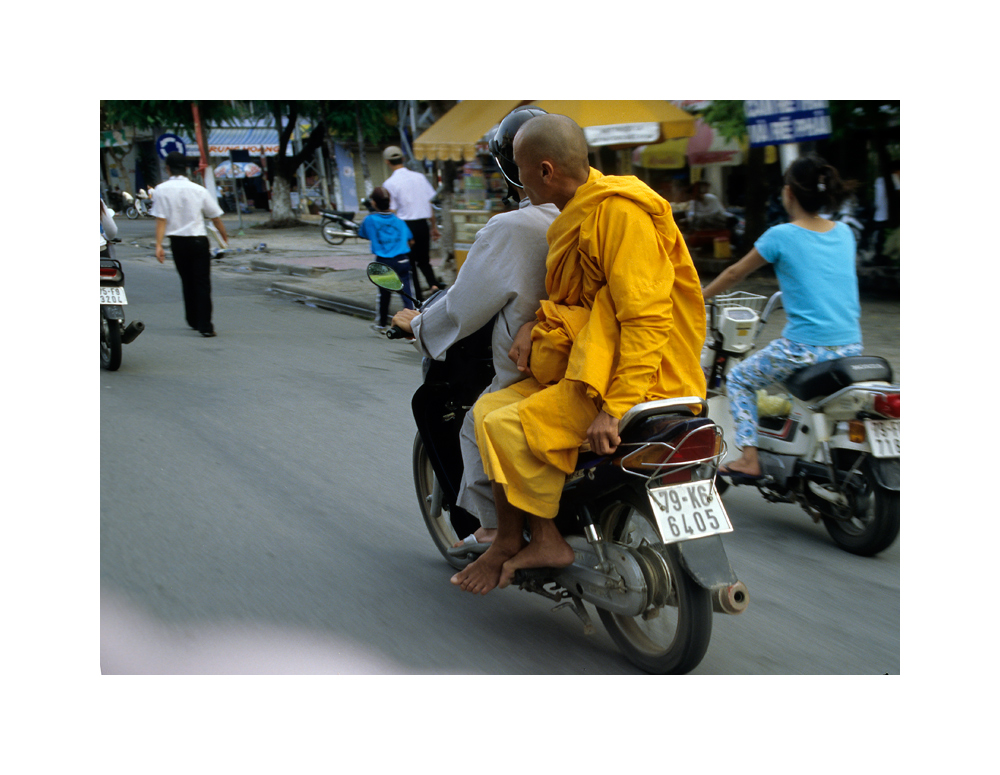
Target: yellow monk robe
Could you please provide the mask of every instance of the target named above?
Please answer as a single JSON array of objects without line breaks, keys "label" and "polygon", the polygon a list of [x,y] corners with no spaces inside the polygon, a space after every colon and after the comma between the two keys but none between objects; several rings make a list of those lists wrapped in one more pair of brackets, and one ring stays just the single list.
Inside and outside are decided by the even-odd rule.
[{"label": "yellow monk robe", "polygon": [[637,403],[675,396],[705,396],[705,382],[699,361],[705,334],[705,309],[698,276],[667,202],[635,177],[604,176],[595,169],[548,230],[547,299],[542,301],[532,338],[531,370],[535,377],[492,395],[489,405],[476,406],[477,436],[488,476],[505,485],[511,504],[542,517],[554,517],[565,476],[573,471],[588,428],[601,408],[617,419]]}]

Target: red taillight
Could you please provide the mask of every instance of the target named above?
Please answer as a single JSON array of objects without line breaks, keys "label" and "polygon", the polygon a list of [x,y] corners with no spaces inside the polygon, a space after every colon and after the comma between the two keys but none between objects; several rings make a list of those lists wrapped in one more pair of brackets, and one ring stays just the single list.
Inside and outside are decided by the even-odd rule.
[{"label": "red taillight", "polygon": [[710,422],[686,433],[682,432],[675,438],[668,441],[653,441],[622,457],[619,461],[623,467],[650,475],[662,467],[666,467],[660,473],[668,472],[677,467],[686,467],[672,474],[667,474],[662,483],[669,483],[673,481],[689,481],[692,464],[702,461],[711,460],[722,453],[722,437],[714,423]]},{"label": "red taillight", "polygon": [[670,459],[670,463],[690,462],[708,459],[720,454],[722,440],[715,424],[707,424],[687,435],[680,444],[674,456]]},{"label": "red taillight", "polygon": [[875,412],[887,417],[896,418],[900,417],[900,393],[894,393],[892,394],[880,394],[876,395],[873,406]]},{"label": "red taillight", "polygon": [[110,267],[100,266],[100,275],[101,279],[115,280],[119,278],[119,271],[117,267],[111,266]]}]

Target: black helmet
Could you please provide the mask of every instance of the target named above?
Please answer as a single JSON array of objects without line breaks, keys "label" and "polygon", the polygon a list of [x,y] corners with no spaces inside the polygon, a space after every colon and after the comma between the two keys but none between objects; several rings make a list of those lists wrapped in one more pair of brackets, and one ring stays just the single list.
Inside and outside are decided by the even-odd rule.
[{"label": "black helmet", "polygon": [[518,170],[513,158],[513,141],[516,134],[522,125],[535,116],[545,115],[546,111],[533,106],[522,106],[509,113],[499,124],[488,145],[489,151],[494,157],[508,183],[518,188],[522,187],[519,178]]}]

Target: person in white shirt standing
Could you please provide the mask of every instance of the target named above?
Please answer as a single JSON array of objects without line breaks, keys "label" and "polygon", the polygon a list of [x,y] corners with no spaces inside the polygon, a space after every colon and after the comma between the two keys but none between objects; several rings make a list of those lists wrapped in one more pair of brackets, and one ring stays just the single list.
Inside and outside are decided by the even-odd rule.
[{"label": "person in white shirt standing", "polygon": [[167,155],[165,162],[170,174],[169,180],[156,187],[154,215],[156,219],[155,256],[160,263],[164,262],[165,254],[162,243],[165,236],[169,237],[173,259],[181,279],[187,323],[205,337],[212,337],[216,335],[212,320],[212,311],[210,277],[210,255],[205,218],[209,218],[218,230],[224,242],[228,240],[221,216],[223,211],[205,188],[186,178],[186,158],[180,153],[172,152]]},{"label": "person in white shirt standing", "polygon": [[440,234],[435,223],[431,201],[437,194],[424,174],[405,168],[402,149],[394,145],[384,149],[383,156],[392,173],[382,186],[389,191],[391,199],[390,209],[409,226],[414,240],[411,253],[412,279],[416,297],[421,298],[422,294],[418,275],[422,273],[430,291],[437,289],[440,285],[433,272],[430,262],[430,248],[431,238],[439,238]]}]

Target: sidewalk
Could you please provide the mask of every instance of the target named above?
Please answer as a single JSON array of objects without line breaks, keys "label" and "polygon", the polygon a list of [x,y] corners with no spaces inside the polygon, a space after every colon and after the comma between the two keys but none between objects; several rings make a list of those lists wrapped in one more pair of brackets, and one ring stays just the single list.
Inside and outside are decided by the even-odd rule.
[{"label": "sidewalk", "polygon": [[[365,269],[374,258],[365,239],[348,238],[343,245],[332,246],[324,241],[319,230],[320,216],[302,216],[304,226],[287,229],[253,228],[257,224],[268,222],[269,213],[243,215],[243,228],[240,234],[238,215],[228,214],[223,217],[229,237],[229,250],[220,254],[215,263],[239,271],[269,272],[275,274],[269,288],[309,301],[317,306],[374,321],[377,288],[367,280]],[[896,381],[900,380],[900,349],[899,300],[862,295],[862,327],[866,354],[885,356],[892,366]],[[742,284],[739,289],[768,296],[779,289],[774,275],[759,273]],[[433,243],[431,263],[438,278],[447,285],[452,284],[455,276],[454,261],[444,261],[441,248]],[[762,332],[761,342],[779,335],[783,315],[778,315]],[[713,276],[716,262],[695,261],[704,279]],[[394,295],[390,314],[401,307],[398,297]]]},{"label": "sidewalk", "polygon": [[[319,230],[320,216],[301,216],[304,226],[282,229],[258,228],[258,224],[267,222],[269,214],[243,215],[243,228],[241,232],[237,214],[227,214],[223,218],[229,238],[229,249],[217,254],[216,264],[236,269],[247,268],[252,271],[275,273],[275,277],[271,284],[272,289],[311,300],[322,306],[369,319],[374,319],[377,289],[367,278],[365,268],[374,259],[368,241],[358,238],[347,238],[343,244],[334,247],[325,242]],[[435,242],[431,250],[431,263],[438,278],[448,286],[454,281],[455,272],[453,262],[444,262],[440,247]]]}]

